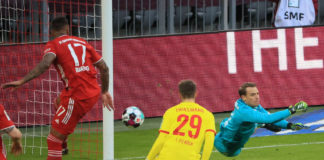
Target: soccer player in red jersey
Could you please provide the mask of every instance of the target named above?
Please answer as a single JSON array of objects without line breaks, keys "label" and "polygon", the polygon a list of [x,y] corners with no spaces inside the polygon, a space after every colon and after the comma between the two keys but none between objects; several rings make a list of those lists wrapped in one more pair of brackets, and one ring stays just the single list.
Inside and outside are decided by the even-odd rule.
[{"label": "soccer player in red jersey", "polygon": [[[21,139],[22,135],[20,131],[16,128],[14,124],[9,117],[4,108],[3,105],[0,104],[0,134],[8,133],[7,134],[12,138],[12,142],[11,153],[15,155],[18,155],[22,153],[22,148]],[[0,156],[0,160],[6,160],[6,152],[5,145],[3,144],[1,135],[0,136]]]},{"label": "soccer player in red jersey", "polygon": [[2,88],[14,87],[12,88],[15,89],[27,82],[39,76],[43,73],[53,64],[58,72],[64,84],[64,88],[58,98],[59,102],[58,108],[54,117],[53,117],[51,129],[47,139],[48,147],[48,160],[62,160],[62,146],[63,142],[74,130],[79,120],[89,111],[90,111],[98,100],[100,95],[100,88],[97,81],[95,66],[99,69],[101,76],[101,93],[103,104],[109,110],[114,109],[112,97],[108,91],[109,81],[109,70],[106,64],[100,55],[96,52],[94,48],[83,39],[69,35],[69,27],[67,19],[64,17],[57,17],[51,22],[50,29],[51,35],[54,39],[47,43],[43,55],[43,60],[23,78],[17,81],[10,82],[2,85]]}]

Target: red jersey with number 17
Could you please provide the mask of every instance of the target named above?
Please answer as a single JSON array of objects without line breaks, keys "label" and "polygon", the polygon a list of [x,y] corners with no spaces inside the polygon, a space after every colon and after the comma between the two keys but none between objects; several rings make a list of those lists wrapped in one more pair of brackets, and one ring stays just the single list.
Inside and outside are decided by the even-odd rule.
[{"label": "red jersey with number 17", "polygon": [[44,55],[49,54],[55,54],[56,58],[54,62],[55,67],[59,74],[66,88],[62,92],[63,95],[71,96],[76,99],[87,99],[97,95],[100,93],[100,88],[97,81],[96,75],[97,73],[93,64],[99,62],[102,58],[95,50],[91,45],[87,43],[84,39],[72,36],[63,35],[47,43],[44,51]]}]

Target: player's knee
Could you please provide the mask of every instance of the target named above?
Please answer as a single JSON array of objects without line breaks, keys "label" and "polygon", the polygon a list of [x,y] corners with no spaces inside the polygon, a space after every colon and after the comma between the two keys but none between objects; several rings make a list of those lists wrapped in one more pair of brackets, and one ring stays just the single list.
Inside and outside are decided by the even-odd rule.
[{"label": "player's knee", "polygon": [[56,130],[57,129],[51,128],[50,130],[50,134],[54,136],[55,137],[56,137],[61,140],[64,141],[67,137],[69,135],[65,135]]}]

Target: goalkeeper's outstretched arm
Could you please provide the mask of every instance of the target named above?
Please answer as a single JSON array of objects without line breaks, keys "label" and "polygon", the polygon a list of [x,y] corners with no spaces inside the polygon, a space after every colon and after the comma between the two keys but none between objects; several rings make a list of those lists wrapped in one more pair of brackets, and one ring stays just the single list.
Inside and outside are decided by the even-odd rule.
[{"label": "goalkeeper's outstretched arm", "polygon": [[303,129],[307,129],[310,127],[308,126],[303,125],[305,124],[299,123],[288,123],[287,121],[287,125],[285,127],[281,127],[275,124],[265,124],[262,126],[261,127],[273,132],[277,132],[281,131],[282,128],[285,129],[298,130],[296,131]]},{"label": "goalkeeper's outstretched arm", "polygon": [[[290,123],[286,120],[282,120],[274,123],[264,124],[262,127],[274,132],[278,132],[282,130],[280,129],[286,129],[299,130],[307,127],[300,123],[295,123],[297,124]],[[308,107],[307,103],[303,101],[301,101],[293,105],[289,106],[288,110],[293,114],[299,111],[306,111]],[[271,114],[263,108],[261,106],[261,112],[264,113]]]},{"label": "goalkeeper's outstretched arm", "polygon": [[[288,121],[284,119],[285,120],[283,120],[273,123],[262,124],[264,125],[260,127],[265,128],[273,132],[278,132],[282,130],[280,129],[284,129],[287,128]],[[266,110],[261,106],[261,107],[260,111],[263,113],[270,114],[272,114]]]},{"label": "goalkeeper's outstretched arm", "polygon": [[297,112],[303,111],[304,112],[306,111],[308,107],[307,103],[301,101],[293,105],[291,105],[288,109],[269,114],[270,113],[259,112],[250,108],[248,108],[240,111],[243,113],[241,114],[245,116],[244,117],[246,121],[257,123],[276,123],[285,119],[291,115]]}]

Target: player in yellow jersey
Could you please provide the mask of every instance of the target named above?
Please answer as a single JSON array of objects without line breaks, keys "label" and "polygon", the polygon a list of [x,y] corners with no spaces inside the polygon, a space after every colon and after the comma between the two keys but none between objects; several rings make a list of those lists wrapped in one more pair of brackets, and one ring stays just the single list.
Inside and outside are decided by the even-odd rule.
[{"label": "player in yellow jersey", "polygon": [[[179,104],[170,108],[164,113],[161,127],[159,131],[159,135],[149,153],[146,160],[198,160],[202,159],[204,160],[208,160],[212,151],[213,147],[213,143],[214,137],[216,133],[215,128],[215,122],[213,114],[209,111],[195,102],[196,94],[196,84],[191,80],[182,80],[178,86],[180,95],[182,102]],[[204,146],[202,155],[200,154],[203,143]]]}]

